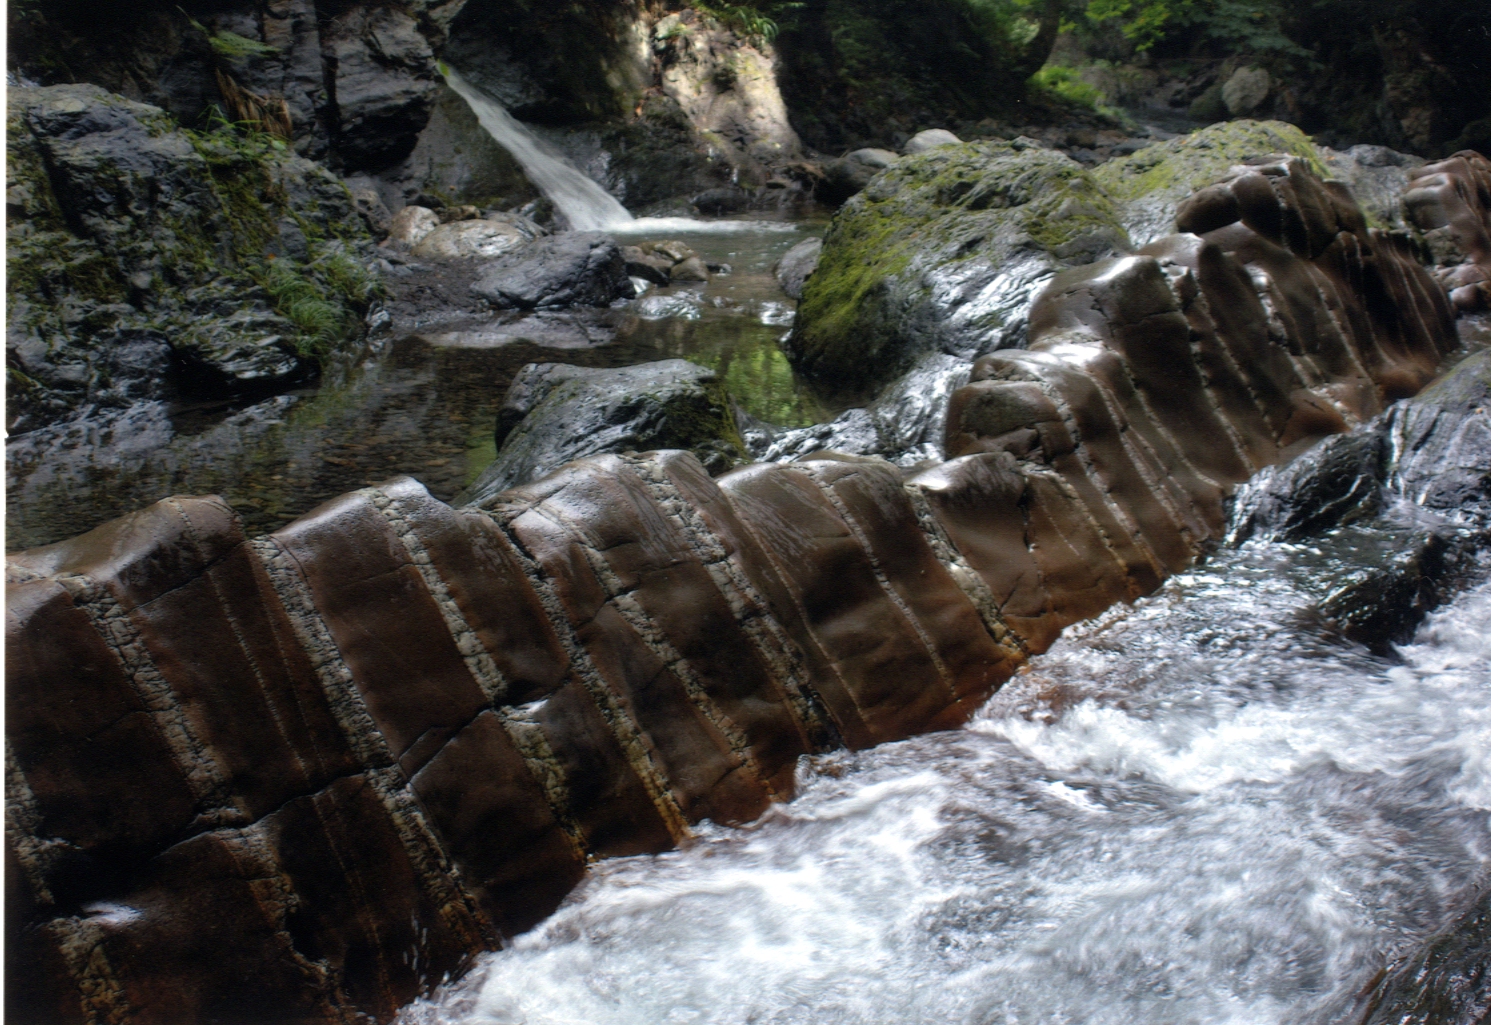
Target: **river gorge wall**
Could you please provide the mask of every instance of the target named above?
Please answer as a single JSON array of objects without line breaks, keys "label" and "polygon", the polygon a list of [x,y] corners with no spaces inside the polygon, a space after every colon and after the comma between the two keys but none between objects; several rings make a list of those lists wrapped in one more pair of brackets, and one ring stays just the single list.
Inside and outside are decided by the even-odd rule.
[{"label": "river gorge wall", "polygon": [[[1369,227],[1350,195],[1297,157],[1256,158],[1181,202],[1174,234],[1127,254],[1055,272],[1033,302],[1026,349],[985,355],[951,401],[941,465],[904,471],[880,459],[824,452],[711,477],[685,452],[625,453],[589,458],[465,508],[450,508],[404,477],[342,496],[267,536],[248,538],[220,499],[173,497],[72,540],[8,558],[8,1011],[20,1020],[111,1022],[386,1020],[411,999],[550,912],[593,859],[662,850],[686,841],[697,822],[747,822],[790,794],[797,756],[840,746],[860,748],[958,724],[1066,625],[1153,589],[1220,539],[1227,496],[1252,475],[1423,390],[1457,346],[1455,313],[1483,309],[1489,198],[1485,158],[1467,153],[1418,173],[1407,202],[1441,242],[1435,274],[1409,238]],[[1392,457],[1398,479],[1424,482],[1411,499],[1455,516],[1483,476],[1484,387],[1427,394],[1410,445]],[[943,203],[996,205],[970,176]],[[1471,490],[1434,490],[1457,459]],[[1485,377],[1478,357],[1456,371],[1463,384]]]}]

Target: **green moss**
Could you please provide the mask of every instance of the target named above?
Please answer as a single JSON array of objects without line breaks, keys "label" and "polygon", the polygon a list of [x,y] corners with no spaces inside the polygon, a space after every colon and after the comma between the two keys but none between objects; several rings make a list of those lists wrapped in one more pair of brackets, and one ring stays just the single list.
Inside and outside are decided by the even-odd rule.
[{"label": "green moss", "polygon": [[1130,200],[1163,192],[1183,190],[1188,194],[1223,177],[1231,167],[1251,158],[1279,153],[1303,157],[1322,178],[1329,175],[1312,140],[1298,128],[1285,122],[1241,120],[1211,125],[1187,136],[1154,144],[1127,157],[1108,161],[1093,172],[1094,179],[1117,200]]},{"label": "green moss", "polygon": [[[876,177],[864,191],[843,206],[827,232],[819,267],[806,282],[791,346],[801,368],[812,377],[844,379],[880,375],[885,356],[907,346],[903,325],[912,310],[932,301],[921,271],[976,258],[997,267],[1029,250],[1046,251],[1056,261],[1126,244],[1114,204],[1083,168],[1058,153],[1017,143],[990,142],[943,148],[903,159]],[[970,328],[1000,327],[998,313],[991,313]],[[865,365],[861,375],[853,365]]]}]

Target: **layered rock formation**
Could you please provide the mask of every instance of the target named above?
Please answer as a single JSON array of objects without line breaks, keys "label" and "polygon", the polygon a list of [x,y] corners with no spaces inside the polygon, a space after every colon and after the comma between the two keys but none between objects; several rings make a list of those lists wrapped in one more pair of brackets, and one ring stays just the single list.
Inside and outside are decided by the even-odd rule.
[{"label": "layered rock formation", "polygon": [[1034,305],[1030,350],[985,357],[952,402],[945,463],[910,477],[885,461],[821,453],[796,463],[752,466],[712,480],[691,454],[608,455],[574,462],[542,480],[454,510],[403,478],[335,500],[270,536],[248,540],[220,500],[175,497],[73,540],[10,558],[8,612],[11,1014],[49,1021],[167,1022],[243,1018],[320,1022],[386,1019],[403,1003],[553,908],[592,858],[662,850],[686,838],[695,822],[745,822],[790,794],[796,757],[839,744],[858,748],[958,724],[1066,624],[1153,589],[1222,530],[1222,501],[1237,481],[1423,387],[1455,341],[1449,300],[1401,239],[1370,230],[1346,193],[1318,180],[1302,160],[1282,158],[1241,168],[1181,206],[1181,236],[1058,277]]}]

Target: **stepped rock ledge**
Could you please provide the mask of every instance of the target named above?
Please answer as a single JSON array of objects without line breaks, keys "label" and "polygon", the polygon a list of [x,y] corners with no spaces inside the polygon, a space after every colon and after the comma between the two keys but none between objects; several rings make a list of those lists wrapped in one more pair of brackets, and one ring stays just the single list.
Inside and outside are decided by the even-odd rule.
[{"label": "stepped rock ledge", "polygon": [[1457,345],[1454,312],[1484,305],[1489,163],[1464,153],[1416,172],[1410,203],[1444,239],[1433,275],[1405,236],[1370,229],[1350,195],[1287,155],[1238,167],[1179,206],[1177,235],[1054,277],[1033,304],[1027,348],[984,355],[950,403],[943,464],[910,474],[884,461],[819,452],[794,463],[753,465],[712,480],[691,454],[670,451],[591,457],[467,508],[450,508],[404,477],[337,498],[269,536],[247,537],[220,498],[172,497],[70,541],[11,555],[7,564],[10,1013],[47,1022],[377,1022],[552,910],[595,858],[661,851],[687,840],[696,822],[747,822],[790,795],[798,756],[839,746],[859,748],[956,725],[1067,625],[1154,590],[1223,532],[1225,499],[1241,481],[1425,388]]}]

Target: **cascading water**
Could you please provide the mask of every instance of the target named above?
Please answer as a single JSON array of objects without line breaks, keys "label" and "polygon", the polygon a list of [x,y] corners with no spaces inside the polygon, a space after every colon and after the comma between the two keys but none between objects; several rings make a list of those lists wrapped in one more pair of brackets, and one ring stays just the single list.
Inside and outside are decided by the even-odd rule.
[{"label": "cascading water", "polygon": [[673,232],[748,230],[797,230],[791,223],[751,220],[706,221],[683,217],[635,218],[622,204],[514,117],[503,106],[463,78],[454,68],[441,64],[447,85],[467,103],[484,130],[516,159],[531,182],[554,204],[573,230],[596,230],[630,234]]},{"label": "cascading water", "polygon": [[469,106],[486,132],[518,161],[529,179],[554,205],[574,230],[608,230],[629,226],[635,219],[619,202],[596,183],[570,164],[524,125],[511,116],[502,106],[465,80],[455,69],[442,65],[446,82]]},{"label": "cascading water", "polygon": [[1327,638],[1306,612],[1313,593],[1342,571],[1341,548],[1258,544],[1226,552],[1152,596],[1074,630],[999,693],[967,729],[804,761],[800,797],[747,828],[705,827],[697,844],[676,853],[603,863],[560,911],[432,1001],[405,1010],[408,1025],[682,1025],[947,1025],[1315,1025],[1361,1018],[1360,997],[1382,967],[1461,911],[1491,866],[1491,585],[1471,590],[1431,618],[1393,662]]}]

